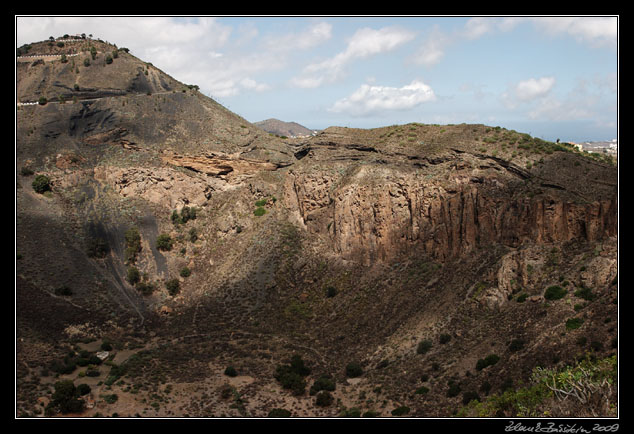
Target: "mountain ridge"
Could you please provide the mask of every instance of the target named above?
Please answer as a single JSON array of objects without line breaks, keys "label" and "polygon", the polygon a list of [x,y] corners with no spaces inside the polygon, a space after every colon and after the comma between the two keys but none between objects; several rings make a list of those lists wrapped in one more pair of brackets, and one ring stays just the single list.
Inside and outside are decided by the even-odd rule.
[{"label": "mountain ridge", "polygon": [[[365,129],[332,126],[315,135],[291,141],[271,135],[216,102],[112,44],[83,39],[60,47],[54,40],[31,44],[30,53],[60,56],[45,59],[17,59],[17,99],[45,102],[16,108],[16,406],[18,417],[69,415],[51,393],[60,379],[90,385],[77,416],[224,417],[265,417],[278,408],[300,417],[374,416],[449,417],[459,414],[497,417],[542,416],[571,417],[615,416],[616,389],[599,386],[590,405],[540,394],[534,402],[501,402],[502,394],[515,393],[518,401],[537,369],[560,371],[591,354],[596,361],[610,360],[617,352],[618,298],[618,172],[610,158],[578,152],[574,146],[548,142],[519,132],[481,124],[431,125],[417,123]],[[90,358],[108,347],[108,365]],[[62,53],[78,54],[64,63]],[[475,395],[481,406],[468,405]]]},{"label": "mountain ridge", "polygon": [[274,135],[290,137],[308,137],[316,134],[317,130],[311,130],[298,123],[282,121],[274,118],[270,118],[265,120],[256,122],[254,124],[265,131]]}]

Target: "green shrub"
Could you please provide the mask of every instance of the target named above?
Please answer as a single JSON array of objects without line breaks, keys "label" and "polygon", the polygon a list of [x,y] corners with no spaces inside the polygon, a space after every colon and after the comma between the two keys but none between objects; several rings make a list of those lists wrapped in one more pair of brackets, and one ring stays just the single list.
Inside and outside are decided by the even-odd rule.
[{"label": "green shrub", "polygon": [[115,403],[118,399],[118,395],[116,394],[108,394],[104,396],[103,397],[105,402],[109,404],[111,404]]},{"label": "green shrub", "polygon": [[352,407],[350,408],[345,408],[340,412],[339,417],[348,418],[357,418],[361,417],[361,410],[357,407]]},{"label": "green shrub", "polygon": [[136,285],[140,280],[140,274],[139,270],[135,267],[134,266],[130,266],[127,270],[127,277],[126,277],[128,281],[131,285]]},{"label": "green shrub", "polygon": [[180,290],[180,283],[178,279],[174,278],[165,282],[166,290],[167,288],[168,292],[171,296],[175,296]]},{"label": "green shrub", "polygon": [[392,410],[391,413],[394,416],[401,416],[409,413],[410,409],[409,407],[405,406],[401,406]]},{"label": "green shrub", "polygon": [[332,395],[329,391],[321,391],[317,394],[315,402],[317,406],[324,407],[330,406],[333,402],[334,401],[334,397]]},{"label": "green shrub", "polygon": [[173,246],[173,242],[169,234],[162,233],[157,237],[156,244],[157,249],[163,251],[169,251],[171,250]]},{"label": "green shrub", "polygon": [[360,376],[363,374],[363,370],[359,363],[355,362],[350,362],[352,363],[347,364],[345,369],[345,373],[347,377],[351,378],[355,378]]},{"label": "green shrub", "polygon": [[262,207],[266,205],[267,201],[266,199],[262,199],[255,202],[256,207]]},{"label": "green shrub", "polygon": [[447,396],[450,397],[454,397],[459,395],[461,391],[461,389],[460,384],[455,382],[451,379],[449,382],[449,388],[447,392]]},{"label": "green shrub", "polygon": [[291,390],[295,395],[301,395],[305,392],[306,382],[302,376],[293,371],[287,366],[278,366],[276,370],[275,377],[280,383],[283,388]]},{"label": "green shrub", "polygon": [[567,291],[563,288],[557,285],[554,285],[547,288],[544,294],[544,298],[548,300],[557,300],[563,298],[567,293]]},{"label": "green shrub", "polygon": [[113,61],[112,55],[108,54],[105,59],[106,63],[107,64],[111,64]]},{"label": "green shrub", "polygon": [[584,321],[582,318],[571,318],[566,321],[566,325],[565,325],[567,330],[574,330],[580,328]]},{"label": "green shrub", "polygon": [[176,225],[180,224],[184,224],[191,220],[195,220],[197,216],[197,208],[185,206],[181,209],[180,213],[176,210],[173,211],[171,217],[172,222]]},{"label": "green shrub", "polygon": [[305,363],[301,357],[301,356],[297,355],[293,355],[291,358],[290,362],[290,366],[292,370],[302,376],[306,376],[310,374],[311,370],[310,368],[305,365]]},{"label": "green shrub", "polygon": [[46,105],[47,103],[48,102],[46,97],[43,96],[38,99],[38,104],[41,105]]},{"label": "green shrub", "polygon": [[335,381],[329,376],[324,375],[315,380],[308,393],[312,396],[323,390],[328,391],[334,391],[336,387]]},{"label": "green shrub", "polygon": [[431,348],[433,343],[429,340],[423,340],[418,344],[417,349],[417,354],[424,354],[428,352]]},{"label": "green shrub", "polygon": [[476,370],[481,370],[489,366],[495,365],[499,360],[499,356],[495,355],[496,354],[492,354],[487,356],[483,359],[479,359],[476,364]]},{"label": "green shrub", "polygon": [[185,278],[190,276],[191,274],[191,270],[187,267],[183,267],[180,271],[180,276]]},{"label": "green shrub", "polygon": [[267,417],[272,418],[287,418],[291,416],[291,412],[289,410],[278,408],[274,408],[269,412]]},{"label": "green shrub", "polygon": [[574,295],[587,301],[592,301],[596,298],[595,294],[592,293],[592,288],[583,287],[575,291]]},{"label": "green shrub", "polygon": [[35,192],[42,194],[43,193],[51,190],[50,181],[50,180],[47,176],[43,175],[37,175],[32,183],[32,186]]},{"label": "green shrub", "polygon": [[259,207],[254,210],[254,215],[257,216],[263,216],[266,212],[266,211],[263,207]]},{"label": "green shrub", "polygon": [[326,289],[326,297],[330,298],[334,297],[337,293],[337,291],[335,287],[333,286],[328,286]]},{"label": "green shrub", "polygon": [[137,255],[141,250],[141,239],[139,231],[137,227],[130,227],[125,234],[126,247],[125,252],[125,259],[126,263],[135,263]]},{"label": "green shrub", "polygon": [[426,386],[422,386],[417,389],[416,388],[415,394],[427,394],[429,392],[429,388],[425,387]]},{"label": "green shrub", "polygon": [[238,374],[236,369],[232,366],[229,366],[225,369],[224,374],[230,377],[236,377]]},{"label": "green shrub", "polygon": [[439,341],[441,344],[445,344],[449,342],[451,339],[451,335],[447,334],[442,334],[439,339]]},{"label": "green shrub", "polygon": [[143,282],[139,282],[136,286],[136,288],[142,295],[147,296],[152,294],[156,288],[155,287],[152,283]]},{"label": "green shrub", "polygon": [[28,167],[27,166],[23,166],[20,172],[22,176],[30,176],[34,174],[34,171]]}]

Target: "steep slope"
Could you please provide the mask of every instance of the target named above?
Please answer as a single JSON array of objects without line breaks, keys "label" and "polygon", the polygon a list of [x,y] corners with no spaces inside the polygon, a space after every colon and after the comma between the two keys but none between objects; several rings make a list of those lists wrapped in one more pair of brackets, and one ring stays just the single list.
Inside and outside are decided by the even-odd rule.
[{"label": "steep slope", "polygon": [[[393,415],[392,410],[423,418],[473,414],[514,418],[524,411],[536,416],[614,415],[615,389],[602,388],[606,398],[581,409],[546,395],[530,403],[495,398],[530,383],[534,368],[563,369],[591,352],[594,360],[603,360],[616,352],[618,318],[617,243],[617,170],[612,162],[588,157],[563,144],[550,143],[513,131],[481,125],[401,125],[366,130],[332,127],[309,139],[288,141],[273,137],[196,91],[120,49],[110,64],[104,58],[117,47],[94,40],[58,45],[45,42],[32,44],[28,54],[76,54],[74,68],[56,58],[17,60],[17,94],[22,101],[47,97],[47,105],[18,106],[16,138],[16,260],[18,415],[58,415],[60,406],[50,405],[52,384],[63,378],[91,386],[82,416],[267,416],[274,407],[288,410],[294,416]],[[292,384],[305,389],[288,390],[280,374],[293,355],[301,357],[311,372]],[[323,374],[336,384],[333,404],[308,392]],[[78,364],[85,353],[95,354],[104,340],[111,344],[108,364]],[[51,190],[41,194],[31,186],[39,174],[49,177]],[[486,408],[467,407],[469,398],[476,395]],[[363,374],[354,377],[346,365],[357,363]],[[51,102],[64,90],[63,103]]]}]

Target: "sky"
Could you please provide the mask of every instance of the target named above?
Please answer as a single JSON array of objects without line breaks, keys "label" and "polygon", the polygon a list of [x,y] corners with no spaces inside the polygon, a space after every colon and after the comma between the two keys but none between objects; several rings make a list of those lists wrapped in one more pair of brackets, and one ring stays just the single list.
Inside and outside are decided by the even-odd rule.
[{"label": "sky", "polygon": [[271,118],[300,123],[313,130],[334,126],[370,128],[409,123],[438,124],[477,123],[511,129],[544,139],[580,142],[617,139],[618,135],[618,16],[246,16],[15,16],[16,46],[69,34],[86,34],[129,49],[131,53],[186,84],[198,84],[200,91],[252,123]]}]

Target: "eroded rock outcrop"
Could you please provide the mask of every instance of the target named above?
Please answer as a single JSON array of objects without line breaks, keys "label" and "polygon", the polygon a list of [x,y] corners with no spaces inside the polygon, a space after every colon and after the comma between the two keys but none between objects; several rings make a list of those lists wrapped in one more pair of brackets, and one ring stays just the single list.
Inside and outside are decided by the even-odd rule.
[{"label": "eroded rock outcrop", "polygon": [[195,156],[185,155],[181,155],[171,152],[166,152],[161,156],[164,162],[171,165],[190,169],[196,172],[202,173],[210,176],[223,177],[228,176],[232,177],[252,174],[259,171],[269,171],[276,170],[279,166],[276,164],[268,162],[241,158],[236,156],[216,154],[200,155]]},{"label": "eroded rock outcrop", "polygon": [[616,199],[606,199],[583,203],[568,201],[556,196],[542,195],[535,197],[511,195],[502,177],[487,175],[469,179],[459,175],[456,179],[430,180],[428,176],[418,172],[403,173],[384,168],[364,167],[347,180],[328,173],[290,174],[286,186],[288,203],[308,230],[314,233],[327,232],[332,249],[344,258],[368,264],[391,259],[414,246],[421,252],[439,260],[457,256],[492,243],[516,247],[527,241],[538,243],[555,243],[579,239],[592,241],[616,234]]},{"label": "eroded rock outcrop", "polygon": [[151,203],[171,209],[178,209],[186,205],[203,206],[210,197],[213,190],[209,184],[204,181],[169,168],[148,169],[137,167],[131,168],[96,168],[94,178],[112,187],[114,191],[125,197],[136,197],[144,199]]}]

